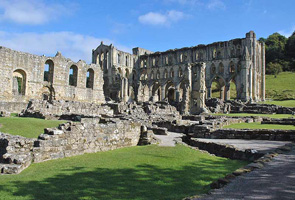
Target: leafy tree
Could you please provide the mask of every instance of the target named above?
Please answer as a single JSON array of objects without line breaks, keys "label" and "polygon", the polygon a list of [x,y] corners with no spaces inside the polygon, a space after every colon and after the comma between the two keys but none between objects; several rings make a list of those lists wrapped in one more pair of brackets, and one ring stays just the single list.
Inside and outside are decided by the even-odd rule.
[{"label": "leafy tree", "polygon": [[282,73],[282,65],[279,63],[273,63],[271,62],[267,64],[266,68],[266,72],[267,74],[271,74],[275,75],[275,78],[281,71]]},{"label": "leafy tree", "polygon": [[274,62],[278,62],[280,60],[284,60],[286,59],[285,52],[285,46],[287,42],[287,38],[284,36],[279,34],[279,33],[275,33],[271,35],[265,40],[266,48],[266,63]]},{"label": "leafy tree", "polygon": [[295,32],[293,32],[293,34],[288,38],[285,49],[286,51],[286,55],[290,63],[290,68],[289,70],[295,71]]}]

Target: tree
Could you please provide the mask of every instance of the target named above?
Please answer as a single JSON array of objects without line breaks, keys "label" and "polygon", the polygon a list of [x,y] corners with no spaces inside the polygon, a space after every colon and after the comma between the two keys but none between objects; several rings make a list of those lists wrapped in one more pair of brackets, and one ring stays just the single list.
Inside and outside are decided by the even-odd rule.
[{"label": "tree", "polygon": [[278,62],[280,60],[284,60],[286,59],[285,52],[285,46],[287,42],[287,38],[284,36],[279,34],[279,33],[275,33],[271,35],[265,40],[266,48],[266,63],[274,62]]},{"label": "tree", "polygon": [[267,74],[271,74],[275,75],[275,78],[281,71],[282,73],[282,65],[278,63],[273,63],[271,62],[267,64],[266,71]]},{"label": "tree", "polygon": [[285,49],[287,58],[291,64],[290,63],[290,68],[289,70],[295,71],[295,32],[293,32],[293,34],[288,38]]}]

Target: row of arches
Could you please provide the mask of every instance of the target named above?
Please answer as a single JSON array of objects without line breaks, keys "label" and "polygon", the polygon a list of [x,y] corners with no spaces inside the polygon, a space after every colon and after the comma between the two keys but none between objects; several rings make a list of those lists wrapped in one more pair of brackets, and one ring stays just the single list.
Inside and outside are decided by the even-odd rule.
[{"label": "row of arches", "polygon": [[[51,84],[53,84],[54,76],[54,63],[52,60],[48,60],[45,62],[44,69],[44,74],[43,81],[48,82]],[[71,86],[72,86],[76,87],[78,82],[78,67],[75,65],[71,65],[70,69],[69,70],[68,84]],[[94,85],[94,70],[91,68],[89,68],[86,73],[86,88],[90,88],[93,89]]]},{"label": "row of arches", "polygon": [[241,65],[239,61],[237,65],[235,65],[235,64],[232,60],[229,64],[229,65],[226,69],[228,71],[225,71],[225,69],[224,65],[221,61],[218,65],[218,67],[216,67],[214,63],[211,64],[210,69],[211,74],[215,74],[219,73],[220,74],[224,74],[226,72],[230,74],[234,74],[242,68],[240,67]]},{"label": "row of arches", "polygon": [[[175,76],[175,75],[180,78],[183,76],[183,71],[181,67],[180,66],[178,70],[176,75],[173,68],[168,72],[168,70],[166,69],[164,70],[162,75],[161,76],[160,70],[155,71],[153,70],[151,71],[149,79],[150,78],[151,80],[158,79],[156,80],[163,79],[174,78]],[[148,78],[147,71],[145,71],[141,74],[140,79],[141,80],[147,80]]]},{"label": "row of arches", "polygon": [[220,76],[215,76],[212,80],[209,86],[207,86],[207,97],[210,98],[219,98],[223,100],[230,100],[236,99],[238,98],[238,94],[236,82],[235,78],[231,79],[229,82],[227,82]]}]

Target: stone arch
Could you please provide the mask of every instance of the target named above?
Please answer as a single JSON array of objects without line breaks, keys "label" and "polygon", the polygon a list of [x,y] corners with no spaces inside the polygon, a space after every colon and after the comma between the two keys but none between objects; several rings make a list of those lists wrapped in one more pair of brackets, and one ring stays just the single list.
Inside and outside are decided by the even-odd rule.
[{"label": "stone arch", "polygon": [[141,74],[140,79],[141,80],[147,80],[147,72],[145,71]]},{"label": "stone arch", "polygon": [[218,69],[219,73],[220,74],[224,74],[224,66],[222,62],[220,62],[219,65]]},{"label": "stone arch", "polygon": [[43,80],[52,84],[53,83],[54,71],[54,62],[50,59],[46,61],[44,67],[44,78]]},{"label": "stone arch", "polygon": [[72,65],[70,68],[69,73],[69,85],[71,86],[75,86],[75,87],[77,86],[78,78],[78,67],[76,65]]},{"label": "stone arch", "polygon": [[150,79],[152,79],[153,81],[154,77],[154,71],[152,70],[150,75]]},{"label": "stone arch", "polygon": [[158,71],[157,69],[156,79],[159,80],[161,78],[160,73],[159,69]]},{"label": "stone arch", "polygon": [[226,83],[223,77],[221,76],[215,76],[211,79],[210,84],[210,86],[211,92],[208,92],[212,95],[210,97],[216,98],[220,98],[220,99],[224,100],[225,94],[225,85]]},{"label": "stone arch", "polygon": [[178,73],[178,77],[182,77],[183,76],[183,72],[181,67],[179,67]]},{"label": "stone arch", "polygon": [[166,79],[168,78],[168,70],[166,68],[164,71],[163,78]]},{"label": "stone arch", "polygon": [[155,101],[160,101],[162,99],[161,96],[161,86],[158,81],[157,81],[153,83],[152,88],[152,101],[157,102]]},{"label": "stone arch", "polygon": [[172,104],[176,102],[175,86],[173,82],[172,81],[168,81],[165,86],[165,99],[168,100],[169,103]]},{"label": "stone arch", "polygon": [[27,76],[25,71],[21,69],[18,69],[13,71],[13,86],[12,93],[15,95],[20,96],[24,96],[26,93],[26,86]]},{"label": "stone arch", "polygon": [[128,68],[126,68],[125,72],[125,76],[128,80],[129,79],[130,73]]},{"label": "stone arch", "polygon": [[173,78],[174,78],[174,72],[173,68],[171,68],[170,73],[170,77]]},{"label": "stone arch", "polygon": [[55,99],[55,91],[53,87],[51,86],[44,86],[41,91],[42,95],[42,100],[51,101]]},{"label": "stone arch", "polygon": [[228,84],[229,86],[227,97],[230,99],[233,99],[231,100],[237,99],[237,87],[235,78],[232,78]]},{"label": "stone arch", "polygon": [[229,65],[229,70],[230,74],[234,74],[236,72],[235,65],[233,61],[231,61]]},{"label": "stone arch", "polygon": [[121,68],[119,66],[118,70],[118,74],[119,73],[122,78],[123,76],[123,72]]},{"label": "stone arch", "polygon": [[213,63],[210,68],[210,70],[211,74],[215,74],[216,72],[216,68],[214,63]]},{"label": "stone arch", "polygon": [[94,70],[91,68],[90,67],[87,71],[86,78],[86,88],[90,88],[93,89],[94,85]]}]

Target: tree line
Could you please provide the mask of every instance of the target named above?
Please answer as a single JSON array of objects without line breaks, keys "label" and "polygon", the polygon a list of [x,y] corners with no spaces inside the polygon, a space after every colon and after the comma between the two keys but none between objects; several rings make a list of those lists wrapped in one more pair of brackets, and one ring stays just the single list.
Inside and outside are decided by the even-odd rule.
[{"label": "tree line", "polygon": [[260,38],[259,41],[265,42],[266,47],[265,45],[266,67],[266,74],[272,74],[276,75],[283,71],[295,71],[295,30],[292,35],[288,38],[278,33],[274,33],[266,38]]}]

